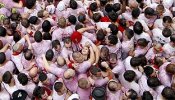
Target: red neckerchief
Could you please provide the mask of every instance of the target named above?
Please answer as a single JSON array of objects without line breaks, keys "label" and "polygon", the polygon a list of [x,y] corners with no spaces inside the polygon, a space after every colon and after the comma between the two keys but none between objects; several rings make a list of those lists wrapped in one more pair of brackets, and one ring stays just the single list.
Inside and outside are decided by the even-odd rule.
[{"label": "red neckerchief", "polygon": [[99,46],[101,43],[101,41],[96,40],[95,43],[96,46]]},{"label": "red neckerchief", "polygon": [[119,24],[118,29],[118,30],[122,32],[123,33],[125,29],[121,26]]},{"label": "red neckerchief", "polygon": [[159,70],[159,67],[158,66],[154,64],[153,67],[158,70]]},{"label": "red neckerchief", "polygon": [[106,16],[103,17],[99,20],[102,22],[110,22],[110,19]]},{"label": "red neckerchief", "polygon": [[28,34],[32,37],[33,37],[33,33],[32,31]]},{"label": "red neckerchief", "polygon": [[12,56],[13,55],[16,56],[20,54],[22,52],[13,52]]},{"label": "red neckerchief", "polygon": [[22,1],[23,5],[24,8],[25,4],[25,0],[19,0]]},{"label": "red neckerchief", "polygon": [[130,26],[133,26],[134,24],[134,22],[130,21],[128,21]]}]

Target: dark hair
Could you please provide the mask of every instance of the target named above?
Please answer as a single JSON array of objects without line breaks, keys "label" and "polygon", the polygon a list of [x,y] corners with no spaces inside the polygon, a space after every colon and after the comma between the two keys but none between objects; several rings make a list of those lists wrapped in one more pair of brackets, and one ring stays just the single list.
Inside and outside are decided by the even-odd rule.
[{"label": "dark hair", "polygon": [[42,72],[40,72],[39,75],[39,80],[42,82],[46,80],[47,78],[47,77],[46,73]]},{"label": "dark hair", "polygon": [[98,72],[101,72],[100,68],[96,67],[97,66],[92,66],[90,69],[90,73],[93,75],[97,75]]},{"label": "dark hair", "polygon": [[45,32],[43,35],[43,40],[52,40],[52,37],[50,33],[49,32]]},{"label": "dark hair", "polygon": [[103,30],[101,29],[97,31],[96,36],[97,40],[99,41],[103,41],[105,38],[105,34]]},{"label": "dark hair", "polygon": [[134,31],[129,28],[126,28],[125,30],[125,34],[129,40],[134,36]]},{"label": "dark hair", "polygon": [[10,26],[12,30],[12,31],[16,31],[16,29],[18,25],[16,22],[15,23],[11,23]]},{"label": "dark hair", "polygon": [[77,21],[76,17],[74,15],[70,15],[68,18],[68,20],[71,24],[75,25]]},{"label": "dark hair", "polygon": [[149,41],[148,42],[145,38],[141,38],[137,40],[137,44],[140,46],[145,47],[148,45]]},{"label": "dark hair", "polygon": [[158,86],[161,85],[161,84],[158,78],[156,77],[148,77],[147,82],[148,86],[153,88]]},{"label": "dark hair", "polygon": [[147,7],[144,12],[145,16],[146,15],[152,16],[155,15],[155,10],[153,8],[149,7]]},{"label": "dark hair", "polygon": [[113,22],[116,22],[118,17],[118,14],[116,12],[112,11],[108,13],[108,15],[109,19]]},{"label": "dark hair", "polygon": [[39,20],[37,16],[31,16],[29,19],[29,21],[30,23],[35,25],[38,21]]},{"label": "dark hair", "polygon": [[114,81],[109,81],[108,85],[107,86],[110,92],[111,91],[116,91],[116,89],[115,88],[111,88],[110,85],[112,83],[117,83]]},{"label": "dark hair", "polygon": [[22,19],[21,21],[21,25],[26,28],[28,28],[30,25],[30,23],[28,19]]},{"label": "dark hair", "polygon": [[23,73],[19,73],[17,77],[18,80],[20,84],[24,85],[23,86],[27,85],[28,81],[28,79],[27,75]]},{"label": "dark hair", "polygon": [[2,81],[7,84],[10,84],[11,82],[12,77],[13,79],[12,74],[8,71],[7,71],[3,74],[2,79]]},{"label": "dark hair", "polygon": [[92,20],[93,18],[94,22],[99,22],[101,18],[102,17],[100,13],[93,13]]},{"label": "dark hair", "polygon": [[61,82],[56,82],[54,85],[54,89],[56,92],[60,92],[63,86],[63,83]]},{"label": "dark hair", "polygon": [[133,18],[135,18],[135,19],[139,17],[140,13],[141,13],[139,8],[135,8],[131,11],[133,12],[131,13]]},{"label": "dark hair", "polygon": [[142,96],[142,100],[153,100],[153,98],[152,94],[148,91],[144,91]]},{"label": "dark hair", "polygon": [[94,2],[89,5],[89,9],[92,11],[96,11],[96,10],[98,7],[96,2]]},{"label": "dark hair", "polygon": [[3,21],[3,25],[8,24],[9,26],[10,22],[10,18],[5,18]]},{"label": "dark hair", "polygon": [[117,35],[118,31],[118,27],[114,24],[111,24],[108,26],[112,32],[112,35]]},{"label": "dark hair", "polygon": [[133,28],[134,32],[138,35],[139,35],[143,32],[143,28],[142,24],[138,21],[134,24]]},{"label": "dark hair", "polygon": [[46,53],[46,58],[48,61],[52,61],[53,57],[54,57],[54,53],[52,49],[49,49]]},{"label": "dark hair", "polygon": [[117,36],[113,35],[109,35],[108,38],[110,44],[115,45],[118,43],[118,39]]},{"label": "dark hair", "polygon": [[119,3],[115,3],[115,5],[114,3],[112,7],[114,12],[116,12],[120,10],[121,8],[121,4]]},{"label": "dark hair", "polygon": [[34,40],[37,42],[41,42],[42,41],[42,37],[43,37],[41,32],[40,31],[36,31],[34,35]]},{"label": "dark hair", "polygon": [[123,18],[119,20],[119,25],[123,27],[124,28],[128,27],[127,26],[127,24],[126,19]]},{"label": "dark hair", "polygon": [[25,6],[29,9],[30,9],[35,5],[36,1],[37,0],[25,0]]},{"label": "dark hair", "polygon": [[48,3],[52,3],[54,1],[52,0],[47,0]]},{"label": "dark hair", "polygon": [[132,67],[136,67],[140,65],[141,65],[141,59],[138,57],[132,57],[130,61],[130,63]]},{"label": "dark hair", "polygon": [[33,54],[31,50],[29,49],[27,49],[25,53],[24,51],[24,58],[29,61],[30,61],[34,55]]},{"label": "dark hair", "polygon": [[174,100],[175,98],[175,94],[174,96],[175,92],[171,87],[165,87],[162,91],[161,93],[164,98],[168,100]]},{"label": "dark hair", "polygon": [[16,21],[15,22],[20,20],[21,15],[18,13],[12,13],[10,17],[12,21]]},{"label": "dark hair", "polygon": [[20,1],[18,0],[12,0],[17,3]]},{"label": "dark hair", "polygon": [[45,20],[42,24],[42,30],[45,32],[49,32],[51,28],[52,27],[50,22],[47,20]]},{"label": "dark hair", "polygon": [[5,37],[6,35],[6,31],[7,33],[6,29],[2,26],[0,26],[0,36]]},{"label": "dark hair", "polygon": [[45,91],[44,87],[38,86],[36,86],[33,92],[33,95],[36,97],[41,99],[43,94],[45,93]]},{"label": "dark hair", "polygon": [[154,71],[154,69],[152,67],[148,66],[147,65],[144,69],[144,73],[145,73],[147,77],[151,77],[150,76]]},{"label": "dark hair", "polygon": [[170,63],[170,65],[169,63],[166,67],[166,72],[169,74],[174,74],[175,72],[175,65]]},{"label": "dark hair", "polygon": [[146,59],[145,55],[140,55],[137,57],[141,59],[141,66],[143,67],[147,65],[147,57]]},{"label": "dark hair", "polygon": [[70,8],[75,9],[77,9],[78,4],[77,3],[75,0],[70,0],[70,4],[69,2]]},{"label": "dark hair", "polygon": [[14,31],[13,35],[13,39],[16,43],[17,42],[21,39],[21,35],[16,31]]},{"label": "dark hair", "polygon": [[79,14],[78,19],[79,22],[84,23],[84,22],[86,19],[86,15],[84,14]]},{"label": "dark hair", "polygon": [[109,0],[100,0],[100,4],[101,6],[105,6],[108,1]]},{"label": "dark hair", "polygon": [[60,41],[59,40],[56,40],[52,41],[52,48],[57,48],[57,45],[60,45]]},{"label": "dark hair", "polygon": [[84,27],[83,26],[82,24],[76,24],[75,29],[76,30],[78,30]]},{"label": "dark hair", "polygon": [[163,19],[164,24],[165,22],[172,23],[173,22],[171,17],[169,16],[164,16]]},{"label": "dark hair", "polygon": [[108,13],[112,11],[113,10],[112,5],[113,4],[106,4],[105,7],[105,11]]},{"label": "dark hair", "polygon": [[3,64],[6,60],[6,56],[4,52],[0,52],[0,57],[1,61],[0,59],[0,64]]},{"label": "dark hair", "polygon": [[167,38],[171,36],[172,32],[171,29],[167,28],[164,28],[162,32],[162,35]]},{"label": "dark hair", "polygon": [[132,89],[128,90],[128,92],[130,92],[129,98],[132,100],[136,100],[138,97],[136,96],[138,96],[136,91],[135,91]]},{"label": "dark hair", "polygon": [[171,42],[175,42],[175,35],[174,34],[170,36],[170,38]]},{"label": "dark hair", "polygon": [[132,82],[134,79],[136,75],[134,71],[132,70],[126,70],[123,76],[124,76],[125,80],[129,82]]}]

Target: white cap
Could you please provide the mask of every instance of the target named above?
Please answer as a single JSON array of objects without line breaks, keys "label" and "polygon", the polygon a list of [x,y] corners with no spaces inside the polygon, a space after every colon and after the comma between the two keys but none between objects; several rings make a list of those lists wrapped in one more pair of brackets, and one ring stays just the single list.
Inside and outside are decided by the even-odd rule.
[{"label": "white cap", "polygon": [[55,6],[54,5],[50,5],[46,7],[46,9],[50,14],[54,14],[55,10]]},{"label": "white cap", "polygon": [[72,94],[68,99],[68,100],[79,99],[80,99],[78,94]]},{"label": "white cap", "polygon": [[60,1],[57,6],[57,10],[62,11],[65,9],[65,3],[62,1]]}]

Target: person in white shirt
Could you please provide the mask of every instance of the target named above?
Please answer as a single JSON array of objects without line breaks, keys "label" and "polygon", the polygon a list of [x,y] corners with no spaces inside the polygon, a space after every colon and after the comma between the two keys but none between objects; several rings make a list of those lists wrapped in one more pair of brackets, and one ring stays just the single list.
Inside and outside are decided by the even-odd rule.
[{"label": "person in white shirt", "polygon": [[164,16],[164,17],[160,19],[156,19],[154,23],[154,29],[157,28],[161,29],[162,31],[164,28],[168,28],[172,29],[171,25],[173,22],[172,18],[169,16]]}]

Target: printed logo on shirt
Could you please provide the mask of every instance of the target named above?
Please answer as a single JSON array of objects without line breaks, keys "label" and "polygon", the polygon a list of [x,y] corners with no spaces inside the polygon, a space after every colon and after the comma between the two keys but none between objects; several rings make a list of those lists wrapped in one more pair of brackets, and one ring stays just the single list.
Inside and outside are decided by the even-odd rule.
[{"label": "printed logo on shirt", "polygon": [[0,8],[6,7],[4,6],[6,5],[0,2]]}]

